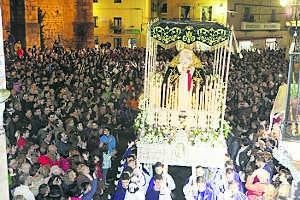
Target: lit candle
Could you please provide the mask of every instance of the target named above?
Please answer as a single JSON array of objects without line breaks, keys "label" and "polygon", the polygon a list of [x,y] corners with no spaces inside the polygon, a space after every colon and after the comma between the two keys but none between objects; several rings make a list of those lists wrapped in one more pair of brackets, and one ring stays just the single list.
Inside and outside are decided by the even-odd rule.
[{"label": "lit candle", "polygon": [[174,101],[174,110],[177,110],[178,102],[178,85],[179,84],[175,83],[174,88],[174,97],[175,95],[174,99],[175,103]]},{"label": "lit candle", "polygon": [[198,112],[199,108],[199,93],[200,83],[198,82],[196,82],[197,86],[196,84],[196,109]]},{"label": "lit candle", "polygon": [[166,84],[163,84],[162,98],[162,106],[164,109],[165,105],[165,103],[164,105],[165,101],[165,96],[166,88]]},{"label": "lit candle", "polygon": [[168,110],[168,103],[169,93],[168,88],[170,84],[170,81],[168,80],[165,90],[166,90],[165,99],[166,105],[165,105]]}]

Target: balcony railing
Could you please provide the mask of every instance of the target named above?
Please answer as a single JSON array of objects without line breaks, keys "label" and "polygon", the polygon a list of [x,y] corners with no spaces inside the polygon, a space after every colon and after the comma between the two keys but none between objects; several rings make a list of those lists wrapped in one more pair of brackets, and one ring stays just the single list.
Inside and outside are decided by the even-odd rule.
[{"label": "balcony railing", "polygon": [[116,34],[121,34],[122,32],[122,27],[120,26],[112,26],[113,33]]}]

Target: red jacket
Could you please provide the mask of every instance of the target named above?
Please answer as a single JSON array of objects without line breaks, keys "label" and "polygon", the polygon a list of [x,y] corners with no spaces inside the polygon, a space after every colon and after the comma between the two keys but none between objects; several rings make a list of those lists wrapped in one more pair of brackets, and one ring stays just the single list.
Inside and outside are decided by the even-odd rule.
[{"label": "red jacket", "polygon": [[40,155],[38,158],[38,163],[42,166],[43,166],[47,165],[51,167],[51,166],[58,165],[59,167],[59,162],[55,161],[54,161],[47,155]]}]

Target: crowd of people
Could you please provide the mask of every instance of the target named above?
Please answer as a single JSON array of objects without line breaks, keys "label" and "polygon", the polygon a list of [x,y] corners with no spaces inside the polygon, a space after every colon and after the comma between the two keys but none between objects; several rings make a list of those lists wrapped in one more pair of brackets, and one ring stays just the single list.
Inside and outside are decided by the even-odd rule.
[{"label": "crowd of people", "polygon": [[[136,114],[137,104],[136,94],[140,93],[142,89],[142,68],[144,60],[144,49],[110,49],[105,46],[99,51],[93,49],[71,50],[54,48],[42,50],[35,47],[26,50],[23,57],[11,56],[9,45],[6,45],[6,65],[7,87],[11,92],[11,96],[6,103],[5,118],[5,125],[7,137],[8,167],[9,167],[11,195],[17,197],[23,195],[28,199],[55,199],[65,199],[82,195],[82,199],[88,199],[92,196],[96,199],[101,199],[108,184],[111,176],[108,172],[114,161],[118,159],[117,148],[118,134],[125,135],[130,129]],[[87,192],[91,186],[93,194]],[[86,192],[89,197],[85,197]]]},{"label": "crowd of people", "polygon": [[[7,150],[10,190],[12,199],[40,200],[45,199],[80,199],[84,200],[111,199],[119,200],[128,199],[132,200],[181,199],[174,191],[176,183],[168,172],[168,166],[158,162],[153,166],[153,171],[146,166],[139,163],[136,158],[135,134],[132,128],[138,109],[138,97],[143,89],[143,85],[145,49],[113,48],[108,44],[104,44],[98,49],[85,49],[75,50],[56,47],[42,50],[36,47],[24,50],[21,56],[5,43],[7,88],[11,91],[11,96],[7,101],[4,115],[7,138]],[[227,100],[226,118],[234,129],[227,139],[228,147],[228,159],[222,172],[197,166],[196,173],[188,178],[182,192],[187,200],[198,199],[204,200],[217,199],[286,199],[289,192],[292,178],[289,172],[272,157],[272,151],[278,144],[279,134],[267,131],[270,113],[279,86],[286,81],[286,65],[284,49],[274,50],[245,51],[232,55]],[[175,49],[167,50],[159,49],[156,63],[163,67],[178,53]],[[209,72],[213,60],[213,54],[207,52],[197,53]],[[116,167],[121,159],[122,165],[119,180],[114,184],[117,173]],[[216,184],[216,173],[222,174]],[[128,149],[120,147],[128,142]]]}]

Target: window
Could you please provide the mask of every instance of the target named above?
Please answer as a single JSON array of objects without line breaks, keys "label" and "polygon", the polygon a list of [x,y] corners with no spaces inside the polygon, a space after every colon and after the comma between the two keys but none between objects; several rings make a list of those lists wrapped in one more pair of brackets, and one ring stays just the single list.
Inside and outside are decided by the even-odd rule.
[{"label": "window", "polygon": [[275,50],[277,46],[277,43],[276,38],[267,38],[266,41],[266,47],[272,50]]},{"label": "window", "polygon": [[163,3],[160,10],[161,13],[167,13],[168,11],[167,3]]},{"label": "window", "polygon": [[114,3],[122,3],[122,0],[114,0]]},{"label": "window", "polygon": [[249,7],[245,7],[244,10],[244,16],[243,17],[245,22],[254,22],[254,15],[251,14],[251,8]]},{"label": "window", "polygon": [[243,50],[248,50],[252,49],[253,45],[253,42],[249,40],[244,40],[246,41],[239,41],[239,47],[241,50],[245,49]]},{"label": "window", "polygon": [[96,49],[99,49],[99,42],[100,44],[99,40],[99,36],[95,36],[94,38],[95,46]]},{"label": "window", "polygon": [[189,19],[190,17],[190,13],[191,7],[189,6],[181,6],[181,13],[180,11],[181,15],[180,18],[183,19]]},{"label": "window", "polygon": [[137,46],[137,42],[136,38],[130,38],[128,41],[128,47],[131,48],[135,48]]},{"label": "window", "polygon": [[117,48],[122,46],[122,38],[114,38],[114,48]]},{"label": "window", "polygon": [[113,28],[115,34],[121,34],[122,30],[121,28],[122,26],[122,18],[120,17],[114,17]]},{"label": "window", "polygon": [[201,20],[204,21],[211,21],[212,19],[212,6],[208,6],[210,7],[203,7],[201,13]]},{"label": "window", "polygon": [[93,19],[94,17],[94,26],[95,28],[98,27],[98,16],[94,16]]},{"label": "window", "polygon": [[270,21],[272,22],[276,22],[276,10],[274,9],[272,9],[271,17]]}]

